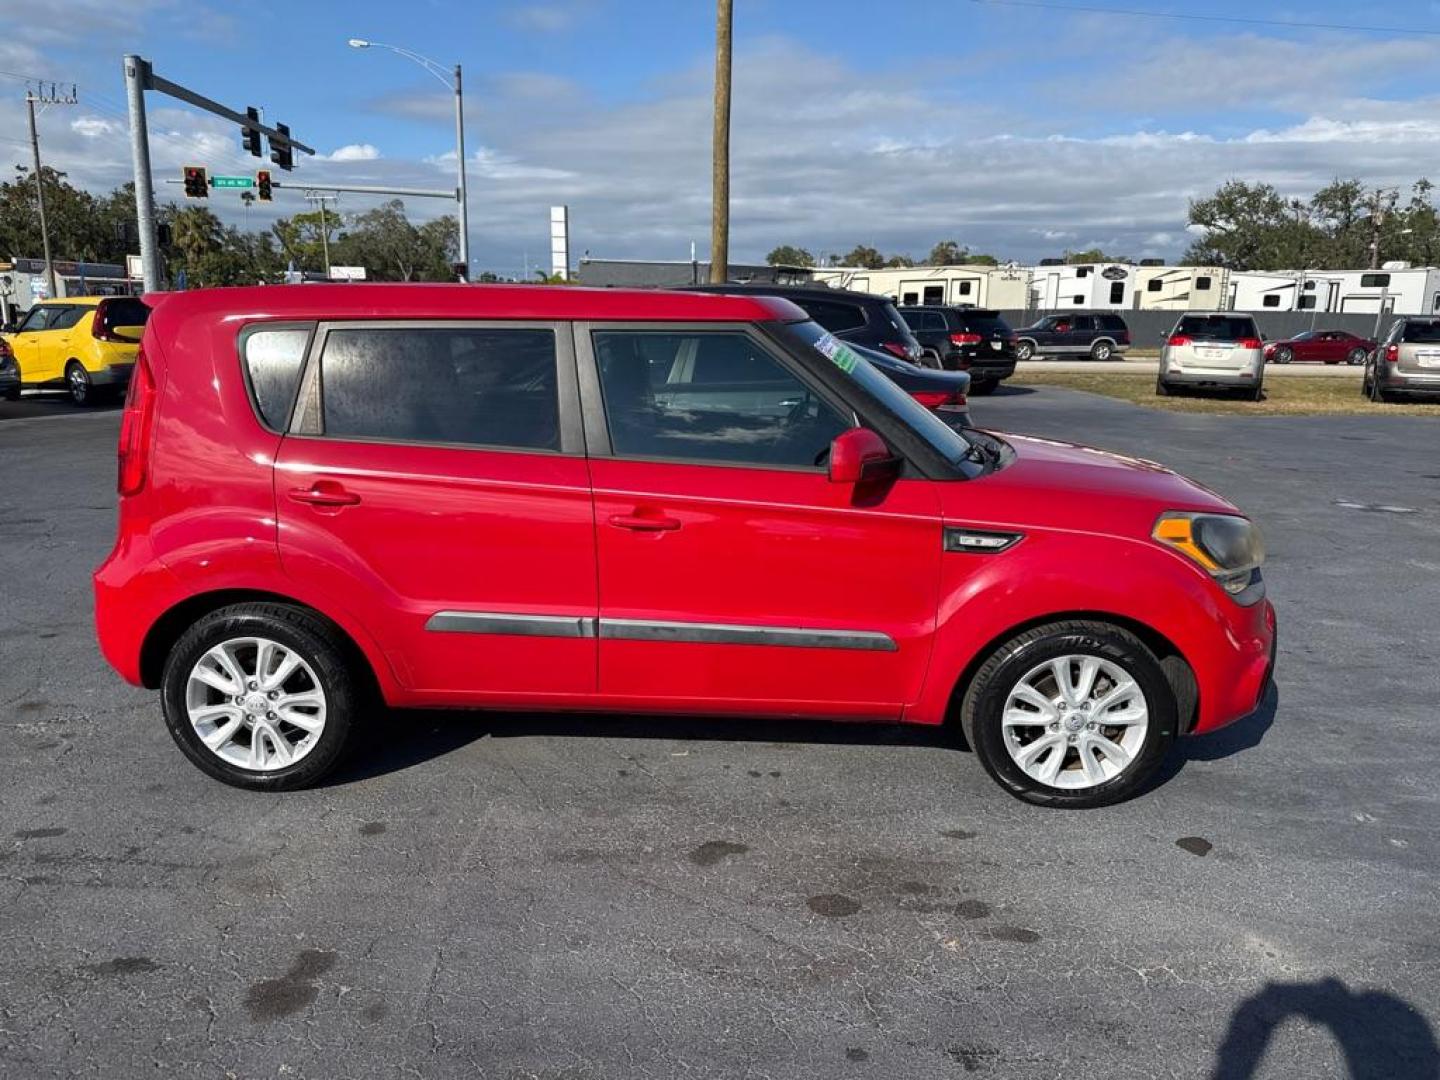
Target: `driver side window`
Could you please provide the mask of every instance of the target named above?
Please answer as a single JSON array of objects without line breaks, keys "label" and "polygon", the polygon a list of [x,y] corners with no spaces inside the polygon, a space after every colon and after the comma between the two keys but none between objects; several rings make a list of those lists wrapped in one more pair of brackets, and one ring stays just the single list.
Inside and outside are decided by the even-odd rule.
[{"label": "driver side window", "polygon": [[833,438],[853,425],[746,334],[738,332],[595,331],[593,342],[611,443],[616,455],[781,468],[819,468]]}]

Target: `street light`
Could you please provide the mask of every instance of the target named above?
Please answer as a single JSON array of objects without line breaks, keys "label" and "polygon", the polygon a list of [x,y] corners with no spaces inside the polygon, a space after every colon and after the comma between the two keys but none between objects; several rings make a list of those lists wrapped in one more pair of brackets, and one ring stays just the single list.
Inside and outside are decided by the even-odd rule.
[{"label": "street light", "polygon": [[469,281],[470,273],[467,191],[465,165],[462,78],[461,66],[457,63],[451,72],[436,62],[422,55],[399,46],[357,38],[349,38],[347,44],[355,49],[383,48],[405,57],[420,65],[454,92],[455,100],[458,186],[457,199],[459,214],[459,258],[465,269],[465,279]]}]

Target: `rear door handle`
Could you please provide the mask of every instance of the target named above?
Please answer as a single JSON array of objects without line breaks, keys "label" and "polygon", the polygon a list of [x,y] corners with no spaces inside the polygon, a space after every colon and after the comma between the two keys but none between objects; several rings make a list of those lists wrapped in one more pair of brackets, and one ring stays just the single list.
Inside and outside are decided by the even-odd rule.
[{"label": "rear door handle", "polygon": [[679,529],[682,525],[679,520],[663,515],[633,513],[631,514],[617,514],[609,517],[609,523],[613,526],[634,531],[650,532],[671,531]]},{"label": "rear door handle", "polygon": [[317,481],[309,488],[290,489],[287,496],[293,501],[316,506],[335,507],[354,505],[360,503],[360,497],[332,481]]}]

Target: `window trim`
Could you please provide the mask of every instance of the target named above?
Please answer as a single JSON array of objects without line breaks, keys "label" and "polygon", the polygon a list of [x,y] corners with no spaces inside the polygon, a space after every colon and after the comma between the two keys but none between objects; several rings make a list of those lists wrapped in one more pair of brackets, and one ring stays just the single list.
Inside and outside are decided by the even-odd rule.
[{"label": "window trim", "polygon": [[[241,325],[236,336],[235,353],[246,395],[257,423],[265,430],[274,434],[283,435],[290,431],[291,425],[305,392],[307,367],[315,337],[316,323],[312,320],[294,321],[256,321]],[[301,362],[295,390],[283,423],[273,426],[267,423],[259,405],[245,353],[245,347],[249,338],[260,332],[283,331],[305,330],[308,336],[301,357]]]},{"label": "window trim", "polygon": [[[421,447],[457,450],[554,456],[585,457],[586,449],[577,384],[573,324],[565,319],[542,320],[381,318],[320,320],[315,324],[287,434],[295,437],[338,442]],[[380,436],[328,436],[323,429],[323,388],[321,376],[321,357],[331,331],[376,330],[469,329],[492,330],[550,330],[555,340],[557,407],[560,449],[402,439]]]},{"label": "window trim", "polygon": [[721,468],[826,474],[827,466],[800,466],[728,461],[657,455],[618,454],[611,443],[593,339],[594,332],[650,332],[659,334],[716,333],[741,333],[783,369],[844,419],[849,417],[852,427],[862,426],[858,413],[824,382],[816,379],[773,341],[749,322],[664,322],[595,320],[574,322],[575,349],[586,443],[591,457],[627,461]]}]

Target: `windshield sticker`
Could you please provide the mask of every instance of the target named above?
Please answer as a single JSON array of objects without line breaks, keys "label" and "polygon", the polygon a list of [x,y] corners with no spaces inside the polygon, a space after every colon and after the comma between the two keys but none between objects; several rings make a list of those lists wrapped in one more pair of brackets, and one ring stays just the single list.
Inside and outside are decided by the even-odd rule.
[{"label": "windshield sticker", "polygon": [[827,332],[815,342],[814,347],[841,370],[848,374],[852,373],[861,358],[831,334]]}]

